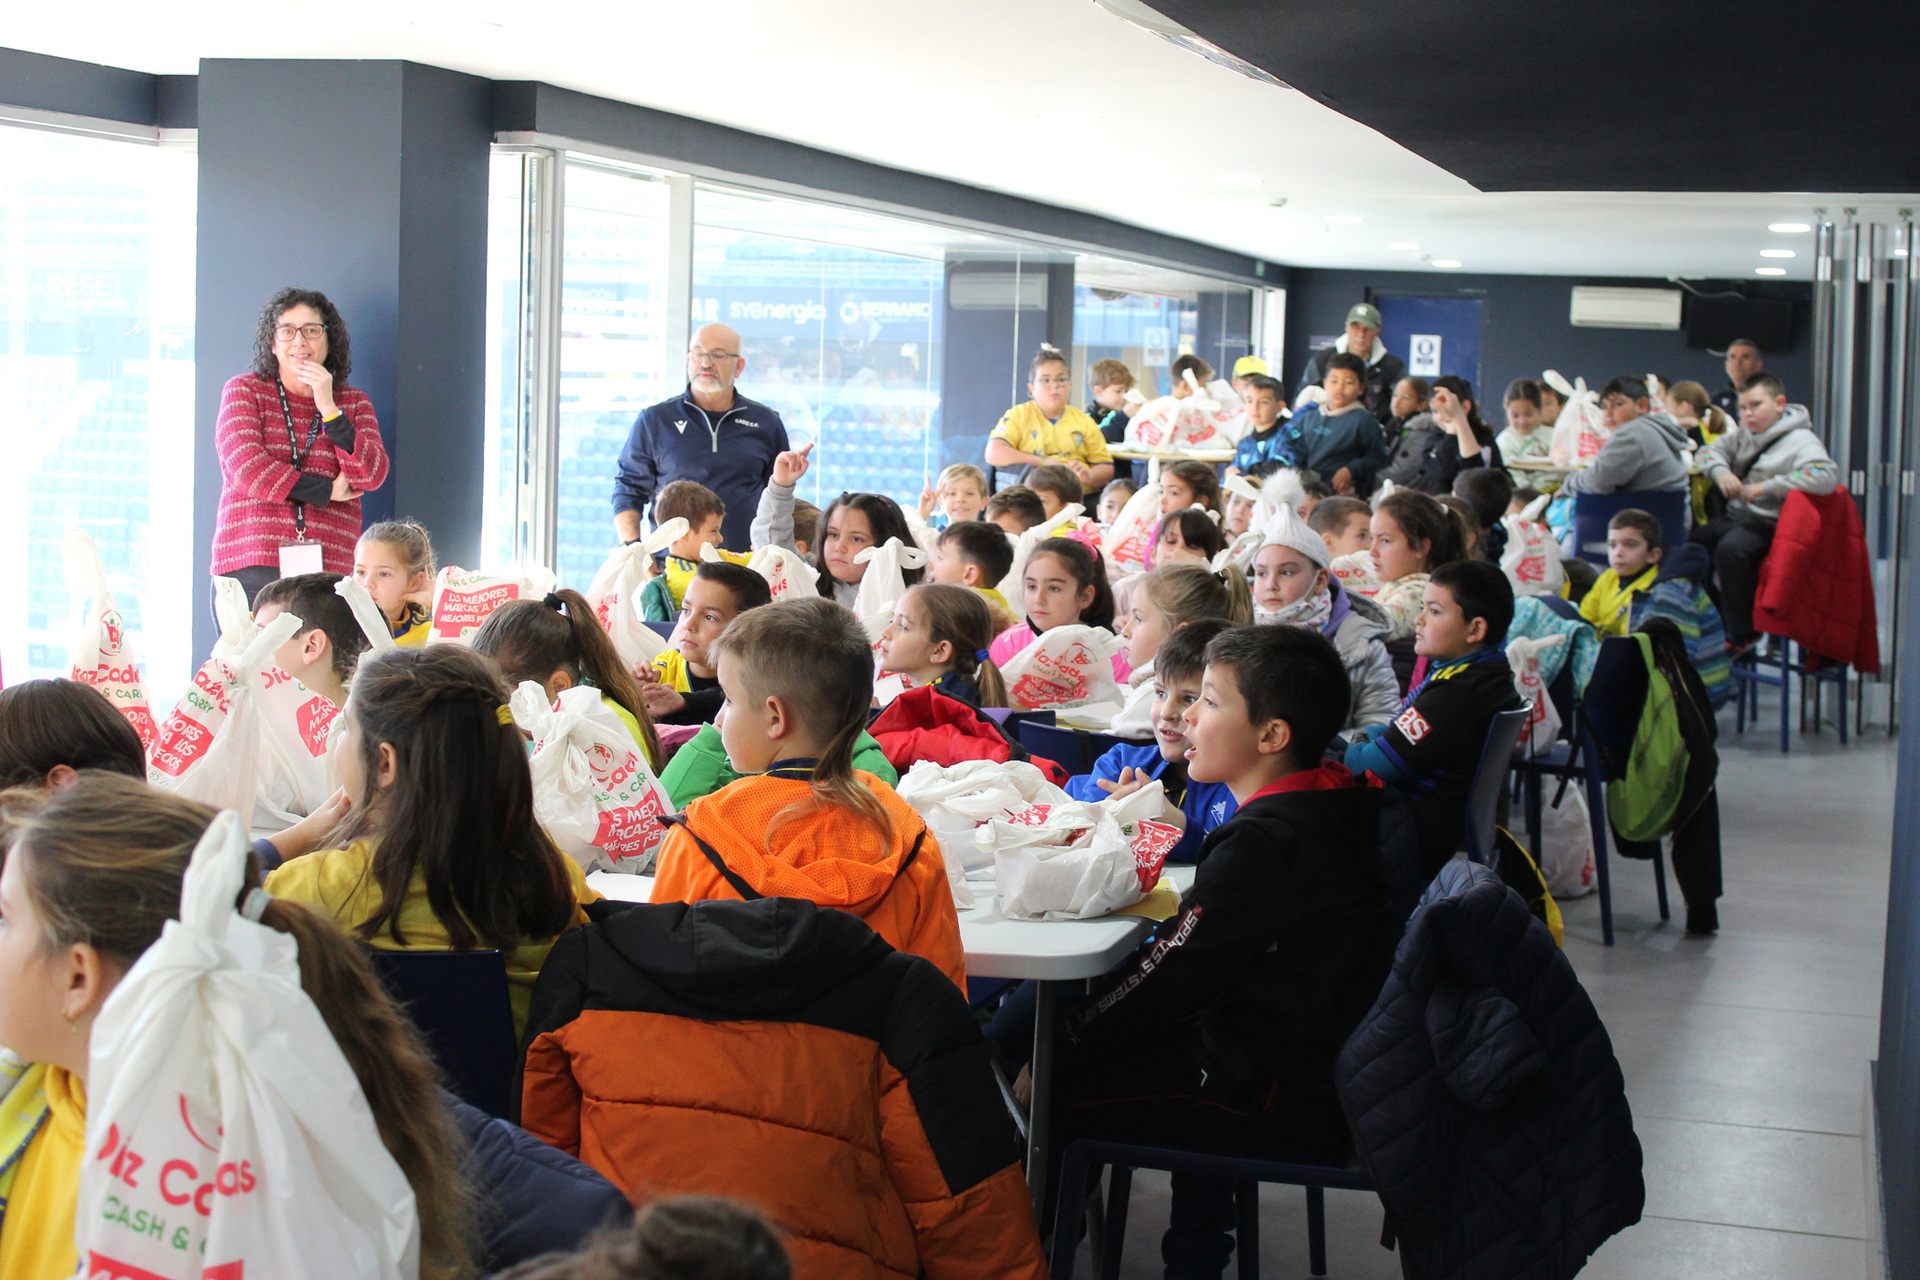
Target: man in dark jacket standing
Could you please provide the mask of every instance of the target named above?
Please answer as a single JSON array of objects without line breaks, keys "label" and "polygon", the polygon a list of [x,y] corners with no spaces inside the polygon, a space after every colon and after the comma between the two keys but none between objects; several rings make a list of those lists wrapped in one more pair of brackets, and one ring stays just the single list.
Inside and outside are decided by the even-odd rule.
[{"label": "man in dark jacket standing", "polygon": [[1332,346],[1314,351],[1301,383],[1295,407],[1301,407],[1315,398],[1311,393],[1323,383],[1330,357],[1337,352],[1352,353],[1364,362],[1366,388],[1362,400],[1375,419],[1384,422],[1390,417],[1393,388],[1407,374],[1404,361],[1386,350],[1378,335],[1383,320],[1377,307],[1363,303],[1351,308],[1347,316],[1345,335]]},{"label": "man in dark jacket standing", "polygon": [[738,395],[734,385],[745,365],[739,334],[726,326],[712,323],[696,331],[687,354],[688,387],[683,393],[642,410],[619,457],[613,495],[615,532],[623,543],[641,537],[641,514],[661,487],[673,480],[696,481],[717,494],[727,507],[721,531],[727,549],[750,550],[750,525],[777,456],[790,448],[781,416],[771,408]]}]

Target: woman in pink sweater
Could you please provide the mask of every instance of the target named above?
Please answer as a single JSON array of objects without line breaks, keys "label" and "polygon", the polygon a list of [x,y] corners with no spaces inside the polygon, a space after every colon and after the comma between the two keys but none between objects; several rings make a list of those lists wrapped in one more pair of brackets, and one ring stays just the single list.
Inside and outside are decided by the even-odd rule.
[{"label": "woman in pink sweater", "polygon": [[320,564],[309,566],[314,550],[292,551],[286,571],[350,574],[361,525],[360,495],[383,484],[390,469],[371,402],[365,394],[345,385],[351,366],[348,333],[336,307],[318,291],[289,288],[276,292],[262,311],[256,337],[253,369],[226,382],[215,429],[222,479],[210,570],[240,580],[250,600],[260,587],[282,575],[282,548],[316,543]]}]

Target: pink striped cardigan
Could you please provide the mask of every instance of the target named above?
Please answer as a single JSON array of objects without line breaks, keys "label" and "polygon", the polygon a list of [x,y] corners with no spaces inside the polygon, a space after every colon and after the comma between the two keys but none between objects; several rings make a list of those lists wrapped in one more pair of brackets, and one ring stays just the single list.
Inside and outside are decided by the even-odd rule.
[{"label": "pink striped cardigan", "polygon": [[[343,471],[356,490],[375,490],[387,479],[389,464],[370,399],[354,387],[336,388],[335,404],[354,424],[354,451],[340,450],[324,429],[298,472],[293,468],[283,412],[275,384],[249,372],[230,379],[224,388],[215,432],[223,482],[214,537],[212,572],[217,575],[252,566],[278,566],[278,547],[297,538],[290,493],[303,474],[330,479]],[[361,525],[361,501],[357,498],[344,503],[308,504],[305,514],[308,537],[321,543],[326,572],[350,574]],[[299,440],[304,444],[317,411],[313,398],[288,392]]]}]

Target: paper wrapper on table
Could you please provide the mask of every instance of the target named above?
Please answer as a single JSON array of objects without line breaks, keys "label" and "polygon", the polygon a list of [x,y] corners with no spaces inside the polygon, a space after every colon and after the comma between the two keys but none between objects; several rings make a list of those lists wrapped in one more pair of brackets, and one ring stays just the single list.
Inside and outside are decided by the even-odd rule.
[{"label": "paper wrapper on table", "polygon": [[[317,698],[274,665],[273,652],[302,626],[300,618],[284,612],[262,628],[248,622],[244,646],[236,651],[234,639],[225,634],[163,725],[148,756],[148,780],[151,786],[206,804],[252,816],[265,758],[260,702],[270,687],[284,683]],[[276,710],[297,714],[298,691],[289,688],[276,699]],[[333,715],[327,713],[315,729],[321,754]],[[331,710],[331,701],[319,698]]]},{"label": "paper wrapper on table", "polygon": [[[1084,514],[1084,506],[1078,502],[1065,505],[1052,516],[1031,527],[1016,537],[1011,537],[1014,552],[1008,572],[996,588],[1009,602],[1023,599],[1025,565],[1034,548],[1041,542],[1057,536],[1073,536],[1080,516]],[[1091,546],[1098,546],[1098,533],[1084,539]]]},{"label": "paper wrapper on table", "polygon": [[293,937],[247,919],[234,910],[250,851],[238,815],[223,811],[202,836],[183,879],[179,914],[111,992],[92,1029],[84,1158],[79,1169],[76,1238],[84,1276],[147,1280],[336,1279],[413,1280],[419,1269],[419,1230],[413,1190],[384,1144],[356,1075],[300,981],[298,948]]},{"label": "paper wrapper on table", "polygon": [[1514,637],[1506,643],[1506,653],[1513,672],[1515,689],[1521,699],[1531,704],[1530,717],[1512,752],[1515,759],[1526,759],[1545,754],[1560,735],[1562,723],[1557,710],[1542,681],[1539,656],[1541,652],[1567,642],[1568,636],[1561,634],[1542,638]]},{"label": "paper wrapper on table", "polygon": [[1329,565],[1329,576],[1338,581],[1345,590],[1370,598],[1376,595],[1383,586],[1370,550],[1363,549],[1345,556],[1334,558]]},{"label": "paper wrapper on table", "polygon": [[[767,579],[774,601],[816,596],[819,572],[796,551],[775,544],[756,548],[746,565]],[[720,560],[717,550],[710,558],[703,547],[703,559]]]},{"label": "paper wrapper on table", "polygon": [[1106,532],[1102,547],[1111,578],[1151,569],[1150,556],[1160,520],[1160,489],[1157,482],[1149,482],[1129,499]]},{"label": "paper wrapper on table", "polygon": [[690,526],[684,517],[667,520],[646,537],[632,544],[615,547],[597,572],[583,596],[608,634],[624,666],[630,671],[651,663],[665,647],[665,639],[641,619],[638,606],[647,580],[647,570],[653,555],[685,536]]},{"label": "paper wrapper on table", "polygon": [[436,579],[428,644],[453,643],[465,644],[495,610],[517,599],[541,600],[554,589],[555,574],[541,565],[525,566],[503,574],[491,574],[449,566],[441,570]]},{"label": "paper wrapper on table", "polygon": [[1047,630],[1000,668],[1012,707],[1028,710],[1072,707],[1109,706],[1108,719],[1119,711],[1125,697],[1113,674],[1113,658],[1125,643],[1104,628],[1075,624]]},{"label": "paper wrapper on table", "polygon": [[1551,495],[1543,495],[1529,504],[1520,514],[1503,516],[1502,524],[1508,533],[1508,541],[1500,562],[1516,596],[1558,594],[1566,579],[1559,548],[1550,530],[1540,519],[1551,499]]},{"label": "paper wrapper on table", "polygon": [[1094,918],[1140,902],[1158,881],[1167,854],[1180,838],[1180,830],[1157,820],[1165,805],[1164,791],[1157,779],[1121,801],[1092,804],[1035,805],[1009,819],[992,821],[975,831],[975,842],[994,851],[997,909],[1008,919],[1061,920]]},{"label": "paper wrapper on table", "polygon": [[1577,378],[1571,386],[1557,371],[1546,370],[1543,377],[1564,399],[1565,403],[1555,423],[1548,457],[1558,467],[1576,468],[1588,464],[1605,444],[1611,433],[1597,393],[1586,386],[1584,379]]},{"label": "paper wrapper on table", "polygon": [[126,719],[140,737],[143,748],[151,750],[156,738],[156,727],[145,692],[141,672],[128,643],[123,620],[110,589],[93,539],[78,528],[70,530],[65,541],[69,573],[83,584],[90,598],[89,609],[71,645],[69,675],[76,681],[92,686]]},{"label": "paper wrapper on table", "polygon": [[577,686],[563,691],[550,703],[541,685],[525,680],[512,693],[510,705],[515,724],[532,735],[534,745],[530,765],[536,819],[557,845],[587,871],[600,869],[642,874],[650,872],[666,830],[659,820],[677,811],[624,722],[591,686]]}]

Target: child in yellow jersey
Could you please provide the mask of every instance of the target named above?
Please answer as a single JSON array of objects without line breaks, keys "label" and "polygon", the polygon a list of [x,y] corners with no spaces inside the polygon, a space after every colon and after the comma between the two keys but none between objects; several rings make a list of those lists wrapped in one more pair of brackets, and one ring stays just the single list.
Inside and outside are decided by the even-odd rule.
[{"label": "child in yellow jersey", "polygon": [[701,565],[688,587],[672,646],[658,656],[651,669],[643,670],[641,692],[650,713],[663,724],[711,724],[723,700],[708,649],[738,614],[771,602],[771,590],[765,578],[742,565],[708,562]]},{"label": "child in yellow jersey", "polygon": [[351,808],[338,833],[345,846],[292,856],[267,878],[269,893],[312,905],[370,945],[381,949],[460,950],[483,946],[504,951],[516,1029],[524,1022],[533,983],[556,936],[586,918],[580,905],[600,896],[585,886],[580,866],[560,852],[534,821],[531,780],[524,742],[507,709],[509,691],[491,661],[463,646],[443,645],[378,654],[362,664],[342,718],[346,727],[335,760]]},{"label": "child in yellow jersey", "polygon": [[1609,523],[1608,544],[1609,569],[1600,574],[1581,602],[1580,615],[1607,636],[1624,636],[1630,630],[1635,594],[1650,591],[1656,583],[1663,553],[1661,528],[1657,519],[1644,512],[1628,508],[1616,514]]},{"label": "child in yellow jersey", "polygon": [[[17,789],[0,802],[0,841],[10,849],[0,876],[0,919],[0,1053],[0,1277],[36,1280],[70,1276],[79,1267],[76,1228],[80,1170],[85,1156],[91,1037],[98,1014],[125,975],[179,913],[182,882],[193,851],[215,817],[214,809],[148,788],[141,780],[89,770],[57,790]],[[458,1166],[452,1128],[426,1048],[386,993],[361,949],[339,929],[292,903],[256,899],[258,923],[297,940],[302,974],[316,976],[307,992],[330,1027],[354,1028],[348,1061],[379,1073],[358,1079],[388,1151],[409,1174],[420,1226],[421,1276],[441,1280],[473,1273],[466,1243],[466,1180]],[[149,1196],[158,1165],[151,1163],[116,1188],[128,1196]],[[277,1151],[253,1170],[270,1187],[290,1170],[272,1167]],[[257,891],[257,880],[241,889],[243,902]],[[154,1027],[150,1034],[172,1036],[174,1028]]]},{"label": "child in yellow jersey", "polygon": [[660,573],[648,581],[641,595],[641,617],[647,621],[670,621],[678,616],[685,591],[702,560],[702,547],[711,545],[727,561],[745,564],[748,554],[721,550],[725,505],[718,495],[696,482],[683,480],[670,482],[659,493],[652,508],[656,527],[678,517],[688,521],[688,532],[669,546],[660,564]]},{"label": "child in yellow jersey", "polygon": [[542,686],[550,700],[566,689],[588,683],[600,691],[602,702],[621,719],[655,771],[663,764],[660,743],[634,677],[627,671],[591,605],[576,591],[563,590],[548,594],[542,601],[516,600],[496,609],[471,639],[471,648],[496,663],[511,689],[528,679]]},{"label": "child in yellow jersey", "polygon": [[391,521],[379,523],[365,531],[356,546],[353,578],[368,591],[388,623],[393,640],[403,648],[424,646],[431,631],[431,595],[435,570],[435,557],[428,534],[422,526],[410,522]]},{"label": "child in yellow jersey", "polygon": [[990,434],[984,458],[994,468],[1017,473],[1002,477],[1009,481],[1025,475],[1025,469],[1056,462],[1069,466],[1084,487],[1097,489],[1113,477],[1113,459],[1106,440],[1090,416],[1071,404],[1072,378],[1067,358],[1059,349],[1044,344],[1031,363],[1029,390],[1033,398],[1009,410]]}]

